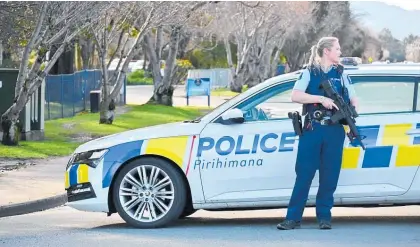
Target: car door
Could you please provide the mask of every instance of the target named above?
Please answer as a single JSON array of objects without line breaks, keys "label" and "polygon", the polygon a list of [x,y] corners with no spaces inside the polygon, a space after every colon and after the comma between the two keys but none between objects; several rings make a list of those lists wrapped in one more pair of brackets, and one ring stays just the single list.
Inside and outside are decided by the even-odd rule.
[{"label": "car door", "polygon": [[289,81],[263,90],[245,100],[233,107],[241,110],[245,115],[245,122],[236,124],[222,124],[219,117],[205,127],[200,135],[197,150],[197,157],[194,163],[195,169],[200,169],[203,189],[206,202],[237,202],[273,200],[287,200],[291,193],[295,178],[295,166],[297,141],[291,121],[287,116],[288,111],[300,110],[302,105],[291,103],[290,96],[294,81]]},{"label": "car door", "polygon": [[415,111],[418,88],[417,84],[418,78],[412,76],[382,75],[378,74],[369,76],[363,75],[363,72],[348,72],[349,76],[359,100],[360,107],[359,111],[360,115],[357,119],[357,125],[361,136],[365,136],[363,142],[366,146],[366,150],[362,150],[356,143],[351,143],[347,141],[344,148],[342,169],[336,193],[336,197],[341,197],[343,202],[354,200],[355,198],[366,197],[370,198],[401,195],[408,191],[419,167],[420,163],[420,113]]}]

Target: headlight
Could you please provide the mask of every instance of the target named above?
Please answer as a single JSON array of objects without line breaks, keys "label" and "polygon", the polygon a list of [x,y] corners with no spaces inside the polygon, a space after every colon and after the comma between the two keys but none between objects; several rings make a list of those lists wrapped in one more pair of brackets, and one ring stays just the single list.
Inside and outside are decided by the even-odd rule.
[{"label": "headlight", "polygon": [[94,168],[97,166],[103,157],[108,151],[108,149],[104,149],[100,150],[93,150],[81,153],[76,154],[72,157],[71,162],[72,163],[81,163],[86,164]]}]

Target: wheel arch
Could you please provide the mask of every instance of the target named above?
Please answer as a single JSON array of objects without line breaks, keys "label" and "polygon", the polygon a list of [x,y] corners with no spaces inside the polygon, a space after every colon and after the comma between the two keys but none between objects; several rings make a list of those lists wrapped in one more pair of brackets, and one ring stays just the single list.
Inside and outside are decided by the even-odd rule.
[{"label": "wheel arch", "polygon": [[189,207],[193,206],[192,202],[192,198],[190,185],[186,176],[184,172],[175,162],[168,158],[164,156],[152,154],[145,154],[147,155],[142,155],[134,157],[126,161],[122,164],[120,166],[116,171],[112,178],[108,193],[108,203],[109,213],[116,213],[117,211],[113,200],[112,193],[114,184],[117,177],[125,165],[134,161],[143,159],[149,157],[157,158],[166,161],[173,167],[178,171],[183,180],[186,189],[187,197],[187,201],[184,210]]}]

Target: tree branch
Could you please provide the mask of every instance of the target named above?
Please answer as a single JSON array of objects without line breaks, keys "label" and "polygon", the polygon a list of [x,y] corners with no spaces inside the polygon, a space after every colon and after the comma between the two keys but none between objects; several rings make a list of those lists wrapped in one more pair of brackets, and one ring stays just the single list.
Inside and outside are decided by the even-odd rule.
[{"label": "tree branch", "polygon": [[46,14],[48,6],[49,6],[49,2],[44,2],[42,6],[42,9],[35,29],[27,46],[25,47],[21,61],[19,72],[15,89],[15,98],[19,95],[22,88],[22,86],[24,82],[24,78],[26,77],[28,68],[29,61],[29,57],[35,43],[41,30]]}]

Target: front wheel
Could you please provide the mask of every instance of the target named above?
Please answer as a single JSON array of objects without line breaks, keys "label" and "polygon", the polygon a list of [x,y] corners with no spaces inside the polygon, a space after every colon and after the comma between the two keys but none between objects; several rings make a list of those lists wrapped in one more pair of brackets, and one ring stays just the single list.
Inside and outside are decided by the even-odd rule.
[{"label": "front wheel", "polygon": [[119,215],[129,224],[137,228],[157,228],[165,226],[179,218],[182,213],[186,203],[186,190],[181,176],[177,170],[170,164],[166,161],[152,157],[148,157],[133,161],[123,167],[116,178],[112,193],[115,206]]}]

